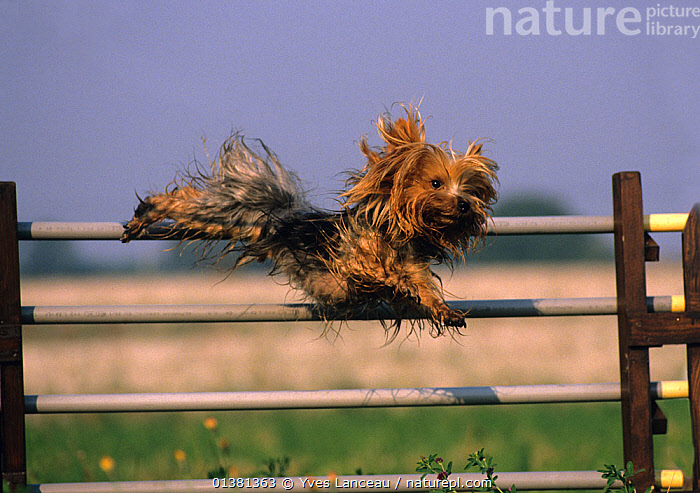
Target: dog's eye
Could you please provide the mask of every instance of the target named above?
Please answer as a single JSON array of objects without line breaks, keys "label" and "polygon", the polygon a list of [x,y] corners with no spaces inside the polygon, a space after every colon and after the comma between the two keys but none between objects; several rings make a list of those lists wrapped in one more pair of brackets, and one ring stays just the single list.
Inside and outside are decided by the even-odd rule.
[{"label": "dog's eye", "polygon": [[431,181],[431,185],[433,189],[438,189],[442,186],[442,182],[439,180],[436,179]]}]

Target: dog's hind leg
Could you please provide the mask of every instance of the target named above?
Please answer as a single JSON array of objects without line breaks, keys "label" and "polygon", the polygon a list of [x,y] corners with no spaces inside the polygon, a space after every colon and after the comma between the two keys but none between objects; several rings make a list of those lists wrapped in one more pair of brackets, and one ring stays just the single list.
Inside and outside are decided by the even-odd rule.
[{"label": "dog's hind leg", "polygon": [[133,217],[125,226],[125,230],[120,240],[125,243],[138,236],[148,226],[166,219],[172,219],[186,227],[201,230],[204,225],[196,220],[198,209],[197,200],[202,192],[189,185],[166,193],[152,195],[142,199],[136,209]]}]

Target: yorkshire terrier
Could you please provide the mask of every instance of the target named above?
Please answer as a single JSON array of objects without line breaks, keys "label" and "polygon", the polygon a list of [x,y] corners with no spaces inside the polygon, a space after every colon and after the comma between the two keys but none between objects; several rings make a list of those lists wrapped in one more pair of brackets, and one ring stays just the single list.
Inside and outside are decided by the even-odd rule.
[{"label": "yorkshire terrier", "polygon": [[337,212],[322,211],[309,205],[295,175],[281,166],[276,155],[260,142],[261,152],[253,151],[239,134],[234,135],[225,142],[207,172],[184,173],[166,191],[141,199],[133,217],[126,225],[121,241],[127,242],[136,237],[149,225],[168,219],[174,221],[173,228],[184,232],[184,237],[209,241],[228,240],[219,257],[235,251],[239,255],[233,268],[253,260],[273,262],[270,274],[285,273],[292,286],[302,290],[323,307],[350,311],[383,303],[393,308],[396,314],[395,330],[405,316],[427,319],[433,337],[465,326],[465,313],[451,308],[445,302],[440,278],[431,269],[432,265],[451,262],[474,249],[485,235],[491,207],[496,201],[497,163],[482,155],[481,143],[470,143],[465,153],[454,151],[448,143],[430,144],[425,141],[424,123],[416,106],[403,107],[405,115],[394,120],[386,113],[375,122],[384,146],[372,149],[364,137],[359,145],[368,162],[362,170],[350,173],[346,190],[340,194],[341,211]]}]

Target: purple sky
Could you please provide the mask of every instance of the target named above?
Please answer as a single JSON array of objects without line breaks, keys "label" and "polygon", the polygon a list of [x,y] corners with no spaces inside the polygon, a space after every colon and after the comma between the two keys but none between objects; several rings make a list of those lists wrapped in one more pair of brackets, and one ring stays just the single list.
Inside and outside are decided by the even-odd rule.
[{"label": "purple sky", "polygon": [[[624,170],[641,170],[646,212],[686,212],[700,197],[700,35],[691,39],[700,17],[650,17],[647,7],[673,5],[662,0],[626,2],[549,1],[551,14],[543,1],[515,2],[430,2],[241,2],[237,1],[199,2],[0,2],[0,148],[3,154],[0,179],[18,182],[19,220],[115,221],[129,219],[138,193],[163,188],[192,157],[207,161],[200,141],[205,135],[211,155],[233,128],[262,139],[311,189],[316,204],[332,208],[333,192],[343,187],[342,171],[364,164],[356,143],[362,135],[379,144],[372,121],[394,102],[422,101],[429,141],[453,140],[456,149],[464,149],[468,140],[489,137],[485,152],[500,164],[501,197],[511,199],[528,192],[562,200],[575,214],[605,215],[611,213],[611,174]],[[512,15],[512,35],[503,34],[503,17],[496,16],[494,35],[486,35],[487,8],[506,7]],[[614,17],[625,7],[635,7],[642,21],[621,26],[641,33],[626,36]],[[648,22],[684,27],[691,35],[650,35]],[[566,33],[566,7],[576,28],[585,27],[586,7],[591,9],[592,35]],[[615,14],[607,17],[605,34],[596,35],[596,8],[613,6]],[[109,245],[100,251],[122,253],[122,245]],[[540,35],[517,34],[539,26]],[[679,241],[660,238],[658,242],[676,247]]]}]

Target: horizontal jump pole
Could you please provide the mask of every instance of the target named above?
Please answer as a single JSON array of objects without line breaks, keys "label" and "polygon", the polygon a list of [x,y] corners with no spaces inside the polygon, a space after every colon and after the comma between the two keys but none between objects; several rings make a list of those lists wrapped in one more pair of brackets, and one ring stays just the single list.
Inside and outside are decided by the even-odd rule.
[{"label": "horizontal jump pole", "polygon": [[[429,474],[422,481],[420,474],[407,474],[338,476],[317,476],[265,478],[264,486],[240,488],[245,491],[280,492],[311,491],[344,491],[348,493],[379,491],[415,492],[441,488],[442,484],[436,486],[436,474]],[[138,481],[40,484],[28,485],[29,493],[108,493],[207,492],[224,491],[231,488],[221,486],[222,478],[218,478],[220,488],[215,488],[213,479],[188,480]],[[497,474],[497,484],[504,489],[514,485],[520,491],[543,490],[602,490],[607,482],[598,471],[499,472]],[[483,491],[480,487],[485,477],[479,473],[452,473],[445,484],[457,491]],[[681,470],[656,470],[655,481],[657,489],[664,491],[670,488],[680,488],[684,486],[684,478]],[[619,489],[622,485],[618,481],[614,486]],[[310,484],[321,485],[312,488]],[[252,477],[249,484],[254,484]],[[264,478],[255,478],[259,481]]]},{"label": "horizontal jump pole", "polygon": [[[387,307],[357,311],[350,316],[324,311],[316,305],[307,303],[292,304],[227,304],[205,305],[104,305],[82,306],[22,306],[21,311],[21,323],[25,325],[48,324],[156,323],[256,322],[347,320],[388,320],[396,318],[395,313]],[[449,301],[448,306],[466,312],[469,318],[600,315],[615,315],[617,311],[617,300],[614,296],[592,298],[477,300]],[[651,312],[683,312],[685,308],[684,295],[647,297],[647,309]]]},{"label": "horizontal jump pole", "polygon": [[[136,412],[278,410],[401,407],[554,403],[597,402],[619,401],[621,396],[620,383],[603,383],[599,384],[571,384],[504,386],[377,389],[348,389],[326,390],[167,393],[77,394],[25,395],[25,413],[30,414]],[[688,381],[652,382],[650,391],[652,399],[684,398],[688,396]]]},{"label": "horizontal jump pole", "polygon": [[[613,216],[532,216],[530,217],[495,217],[488,225],[488,235],[570,234],[613,233]],[[124,223],[120,222],[18,222],[18,240],[119,240],[124,230]],[[644,221],[646,232],[679,232],[683,230],[688,217],[688,213],[645,214]],[[170,228],[156,225],[148,229],[148,233],[140,236],[135,240],[148,239],[178,239],[177,235],[171,234]]]}]

